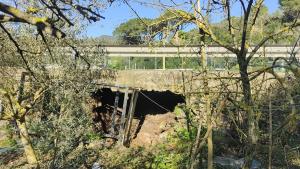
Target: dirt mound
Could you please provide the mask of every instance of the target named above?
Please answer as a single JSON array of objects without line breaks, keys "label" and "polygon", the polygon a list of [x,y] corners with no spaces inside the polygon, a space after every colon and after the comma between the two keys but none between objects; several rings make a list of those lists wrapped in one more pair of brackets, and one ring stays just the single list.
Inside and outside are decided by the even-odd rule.
[{"label": "dirt mound", "polygon": [[136,136],[132,141],[131,146],[138,147],[136,146],[141,146],[145,147],[156,144],[162,142],[166,140],[168,134],[174,131],[174,126],[176,122],[176,117],[174,113],[169,113],[153,115],[146,115],[144,122]]}]

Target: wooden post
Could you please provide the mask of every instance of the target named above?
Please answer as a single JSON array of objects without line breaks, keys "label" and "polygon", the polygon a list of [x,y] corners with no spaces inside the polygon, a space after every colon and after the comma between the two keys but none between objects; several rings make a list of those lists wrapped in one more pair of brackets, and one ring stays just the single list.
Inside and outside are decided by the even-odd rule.
[{"label": "wooden post", "polygon": [[4,108],[2,104],[2,100],[0,98],[0,115],[4,110]]},{"label": "wooden post", "polygon": [[130,106],[128,114],[129,114],[128,116],[127,123],[125,129],[125,138],[123,142],[123,145],[128,144],[129,140],[131,127],[134,113],[135,111],[136,104],[138,96],[138,91],[133,91],[130,103]]},{"label": "wooden post", "polygon": [[124,142],[125,134],[124,136],[125,130],[124,132],[125,124],[125,118],[127,109],[128,93],[128,89],[126,89],[124,96],[123,105],[121,119],[119,134],[119,143],[123,143]]},{"label": "wooden post", "polygon": [[111,131],[114,136],[115,134],[115,125],[116,121],[115,123],[117,111],[119,99],[119,90],[117,90],[114,104],[114,108],[112,116],[112,120]]}]

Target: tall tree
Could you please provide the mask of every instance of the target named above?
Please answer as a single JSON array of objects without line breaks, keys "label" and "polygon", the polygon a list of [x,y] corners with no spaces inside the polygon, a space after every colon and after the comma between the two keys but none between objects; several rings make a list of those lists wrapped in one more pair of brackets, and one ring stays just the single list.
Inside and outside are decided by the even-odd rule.
[{"label": "tall tree", "polygon": [[[89,0],[85,1],[65,0],[39,0],[35,1],[15,0],[0,1],[0,20],[1,42],[1,54],[5,54],[12,53],[3,59],[1,56],[1,63],[11,61],[16,58],[10,56],[17,56],[21,59],[26,69],[33,75],[31,68],[37,70],[33,81],[31,81],[29,87],[25,84],[25,76],[22,77],[18,88],[14,78],[10,78],[11,84],[1,84],[0,89],[1,103],[2,101],[1,109],[0,120],[15,120],[20,131],[20,136],[26,157],[29,164],[37,165],[38,159],[32,145],[27,129],[26,122],[26,117],[33,112],[37,102],[41,100],[44,92],[45,86],[49,87],[47,84],[49,78],[46,74],[43,60],[45,60],[44,55],[45,48],[39,50],[41,46],[40,42],[44,42],[51,55],[49,44],[57,43],[57,40],[65,37],[75,35],[69,31],[71,27],[75,27],[80,19],[81,23],[88,22],[94,22],[105,18],[100,14],[100,10],[107,4],[113,1],[106,1]],[[9,76],[15,73],[8,68],[3,68],[0,73],[6,72]],[[19,33],[25,29],[26,34]],[[5,66],[10,66],[10,63],[4,63]],[[39,35],[39,38],[35,39],[34,35]],[[64,62],[71,60],[65,58]],[[30,75],[28,79],[33,79]],[[10,48],[13,45],[15,49]]]},{"label": "tall tree", "polygon": [[114,30],[113,35],[117,37],[121,40],[121,42],[125,44],[132,45],[142,44],[146,42],[147,40],[147,36],[149,32],[148,29],[148,25],[151,21],[150,19],[144,18],[133,18],[135,19],[131,19],[121,24]]}]

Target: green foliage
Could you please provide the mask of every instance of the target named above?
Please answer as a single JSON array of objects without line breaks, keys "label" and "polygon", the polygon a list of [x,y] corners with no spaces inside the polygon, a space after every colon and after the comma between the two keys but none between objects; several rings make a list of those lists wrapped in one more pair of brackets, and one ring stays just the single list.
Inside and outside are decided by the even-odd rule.
[{"label": "green foliage", "polygon": [[135,19],[131,19],[126,22],[121,24],[114,30],[113,35],[120,38],[123,43],[128,45],[132,45],[141,44],[145,43],[145,36],[146,36],[148,32],[147,31],[148,28],[146,24],[150,22],[150,19],[144,18],[142,18],[142,20],[138,18],[133,18]]},{"label": "green foliage", "polygon": [[[101,78],[105,76],[110,79],[111,75],[108,71],[104,76],[105,70],[101,71],[98,69],[87,70],[87,60],[98,66],[102,62],[101,57],[94,56],[94,59],[86,55],[86,61],[79,57],[76,61],[70,57],[66,57],[65,52],[61,51],[53,50],[52,56],[43,57],[38,54],[26,53],[26,58],[35,75],[35,78],[26,78],[28,82],[25,87],[26,93],[33,93],[34,89],[42,87],[45,90],[26,116],[31,141],[41,163],[41,168],[79,168],[87,163],[91,152],[84,148],[86,144],[100,138],[93,130],[93,125],[91,113],[91,108],[88,102],[90,98],[90,92],[96,88],[92,81],[97,78]],[[28,51],[37,51],[39,50],[46,51],[44,44],[40,41],[31,39],[29,42],[21,41]],[[11,82],[15,76],[21,70],[7,69],[3,68],[3,73],[9,75]],[[9,48],[9,41],[4,47],[19,58],[19,54]],[[52,39],[51,43],[55,43],[61,45],[63,42],[56,39]],[[3,60],[6,64],[11,63],[1,58],[0,64]],[[11,83],[2,83],[6,85],[11,85]],[[10,57],[11,61],[14,62],[14,58]]]},{"label": "green foliage", "polygon": [[16,145],[17,144],[16,140],[9,138],[8,138],[4,140],[0,140],[0,147],[12,147]]},{"label": "green foliage", "polygon": [[118,148],[112,149],[106,149],[101,152],[101,157],[102,155],[101,163],[106,167],[104,168],[113,169],[130,169],[149,168],[153,159],[153,154],[149,151],[148,151],[141,147],[137,147],[139,148],[119,149]]},{"label": "green foliage", "polygon": [[[84,82],[89,82],[84,79],[89,77],[86,73],[84,78],[80,77],[84,74],[74,71],[66,71],[62,77],[66,81],[59,82],[53,81],[51,86],[48,87],[48,96],[42,102],[46,102],[47,108],[44,107],[42,103],[35,108],[35,112],[40,112],[40,114],[35,114],[31,117],[30,126],[30,131],[36,134],[36,138],[33,140],[34,146],[39,152],[40,156],[45,157],[50,155],[51,158],[48,165],[56,168],[63,168],[71,164],[69,160],[73,157],[73,153],[82,144],[87,144],[88,142],[99,138],[93,132],[92,118],[89,114],[89,109],[86,104],[86,102],[89,97],[88,91],[91,86],[88,85]],[[79,165],[83,162],[81,157],[77,159],[80,161],[73,161],[78,158],[74,158],[72,163]],[[73,86],[74,82],[77,86]],[[81,82],[76,80],[81,79]]]},{"label": "green foliage", "polygon": [[13,136],[14,132],[13,128],[7,123],[5,123],[1,122],[0,133],[1,134],[0,141],[0,148],[11,147],[13,147],[17,145],[17,143]]},{"label": "green foliage", "polygon": [[292,22],[296,19],[300,20],[299,19],[300,6],[300,2],[297,0],[279,0],[279,2],[280,4],[284,14],[282,18],[284,22]]},{"label": "green foliage", "polygon": [[[171,37],[172,36],[186,24],[186,22],[181,22],[183,11],[178,10],[174,11],[165,10],[159,17],[153,19],[143,18],[136,18],[128,20],[128,21],[121,24],[114,30],[113,35],[119,38],[120,39],[122,44],[132,45],[136,45],[148,43],[148,42],[157,40],[158,39],[166,39]],[[177,23],[180,22],[180,24]]]},{"label": "green foliage", "polygon": [[163,150],[158,153],[155,157],[151,166],[151,168],[166,169],[173,169],[182,168],[184,167],[183,159],[182,154],[177,153],[173,152],[166,151],[165,148]]},{"label": "green foliage", "polygon": [[[122,24],[114,31],[114,35],[121,38],[124,44],[145,44],[145,36],[149,34],[151,40],[155,41],[163,39],[168,44],[174,43],[172,38],[178,38],[181,45],[182,44],[196,45],[200,44],[200,35],[198,29],[193,29],[189,31],[184,31],[182,28],[189,22],[183,22],[180,10],[176,11],[167,10],[158,17],[154,19],[147,19],[143,18],[144,22],[143,24],[139,19],[132,19]],[[288,1],[282,0],[281,3],[285,15],[280,14],[280,10],[271,15],[266,6],[262,6],[253,29],[250,35],[249,41],[251,45],[257,44],[265,37],[281,29],[283,25],[282,20],[286,20],[290,22],[296,17],[297,12],[300,9],[298,0],[292,1]],[[227,20],[223,20],[217,23],[211,23],[211,28],[217,38],[226,44],[231,44],[233,41],[232,36],[230,35],[228,22]],[[240,29],[242,17],[236,17],[231,17],[231,22],[236,39],[235,39],[237,43],[241,42],[242,29]],[[292,33],[290,34],[286,34],[284,38],[279,38],[275,37],[265,44],[291,44],[297,37]],[[216,45],[208,36],[206,40],[206,45]]]},{"label": "green foliage", "polygon": [[279,0],[279,2],[283,9],[288,11],[292,11],[296,12],[300,10],[300,1],[296,0]]},{"label": "green foliage", "polygon": [[140,57],[136,58],[130,57],[126,58],[122,57],[114,57],[109,60],[108,66],[113,69],[123,70],[126,69],[162,69],[162,58],[148,58]]}]

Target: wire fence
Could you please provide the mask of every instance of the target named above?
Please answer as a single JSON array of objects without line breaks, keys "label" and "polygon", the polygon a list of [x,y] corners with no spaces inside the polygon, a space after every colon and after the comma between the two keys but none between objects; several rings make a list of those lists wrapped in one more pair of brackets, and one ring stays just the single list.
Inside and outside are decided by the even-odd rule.
[{"label": "wire fence", "polygon": [[147,99],[154,104],[162,109],[167,111],[168,112],[172,112],[172,111],[166,108],[160,104],[156,101],[155,101],[145,94],[143,92],[139,91],[140,95],[141,94]]}]

